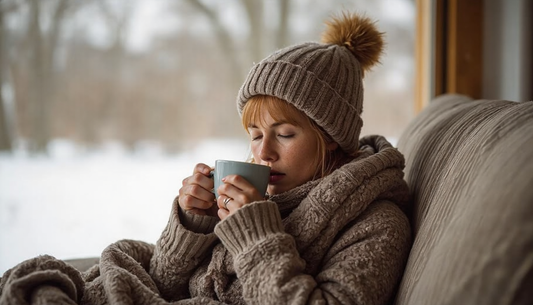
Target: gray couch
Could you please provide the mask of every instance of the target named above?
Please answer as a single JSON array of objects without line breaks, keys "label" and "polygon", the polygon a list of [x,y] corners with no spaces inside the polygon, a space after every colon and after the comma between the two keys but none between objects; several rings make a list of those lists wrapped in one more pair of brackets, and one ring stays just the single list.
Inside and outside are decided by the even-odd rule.
[{"label": "gray couch", "polygon": [[520,103],[505,101],[473,100],[461,95],[444,95],[436,98],[412,121],[399,140],[398,148],[406,156],[406,179],[412,192],[414,203],[413,225],[415,237],[414,243],[396,299],[396,304],[533,304],[533,101]]},{"label": "gray couch", "polygon": [[[533,102],[518,103],[507,101],[473,100],[461,95],[443,95],[433,100],[411,123],[400,138],[398,148],[406,155],[406,180],[410,186],[414,202],[412,222],[415,236],[414,243],[395,301],[397,305],[412,304],[499,304],[533,304]],[[98,261],[94,258],[69,261],[83,271]]]}]

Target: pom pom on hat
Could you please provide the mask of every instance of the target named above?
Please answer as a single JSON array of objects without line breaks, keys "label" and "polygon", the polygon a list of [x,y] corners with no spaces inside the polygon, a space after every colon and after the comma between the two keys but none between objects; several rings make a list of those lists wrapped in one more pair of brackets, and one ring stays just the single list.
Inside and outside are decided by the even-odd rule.
[{"label": "pom pom on hat", "polygon": [[359,148],[359,137],[363,123],[361,116],[363,109],[363,77],[365,72],[378,63],[384,46],[383,37],[370,19],[353,14],[346,13],[325,23],[327,27],[323,35],[322,43],[308,42],[294,45],[276,51],[252,67],[244,83],[240,88],[237,99],[237,107],[240,114],[248,100],[255,95],[267,95],[276,97],[290,103],[303,112],[327,132],[336,143],[348,154],[354,154]]},{"label": "pom pom on hat", "polygon": [[354,13],[344,13],[339,17],[332,17],[332,21],[326,21],[327,28],[322,35],[322,42],[328,44],[335,44],[347,47],[360,63],[361,67],[365,72],[378,63],[384,47],[383,33],[378,31],[375,26],[373,21],[366,17],[360,16]]}]

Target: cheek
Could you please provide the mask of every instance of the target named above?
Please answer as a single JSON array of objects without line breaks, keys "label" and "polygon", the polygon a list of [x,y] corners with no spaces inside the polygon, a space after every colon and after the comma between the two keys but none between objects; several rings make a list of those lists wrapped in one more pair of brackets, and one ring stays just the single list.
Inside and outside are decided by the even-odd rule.
[{"label": "cheek", "polygon": [[252,142],[250,146],[250,151],[251,149],[252,156],[255,161],[258,161],[259,159],[260,146]]},{"label": "cheek", "polygon": [[317,152],[314,145],[308,145],[312,143],[295,143],[292,147],[288,147],[286,151],[287,160],[290,159],[292,164],[293,164],[300,168],[314,168],[316,165],[316,156]]},{"label": "cheek", "polygon": [[299,147],[300,151],[298,156],[296,156],[305,166],[308,170],[306,170],[314,175],[316,168],[320,165],[319,154],[319,147],[313,137],[304,143],[306,144]]}]

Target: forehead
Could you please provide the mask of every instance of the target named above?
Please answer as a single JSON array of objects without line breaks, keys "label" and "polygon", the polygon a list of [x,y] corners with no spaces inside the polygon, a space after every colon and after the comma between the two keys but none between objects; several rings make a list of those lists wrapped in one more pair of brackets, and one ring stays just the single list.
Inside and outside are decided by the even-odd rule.
[{"label": "forehead", "polygon": [[274,97],[264,96],[259,96],[251,99],[246,105],[243,112],[243,125],[246,127],[254,125],[254,126],[265,125],[270,125],[274,123],[286,123],[303,127],[307,122],[307,116],[302,112],[292,105],[285,101]]}]

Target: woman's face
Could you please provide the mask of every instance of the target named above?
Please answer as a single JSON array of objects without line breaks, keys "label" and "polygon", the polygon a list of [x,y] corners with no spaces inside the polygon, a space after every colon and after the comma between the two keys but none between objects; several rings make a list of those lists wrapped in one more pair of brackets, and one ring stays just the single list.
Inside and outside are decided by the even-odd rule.
[{"label": "woman's face", "polygon": [[[299,126],[308,126],[305,124],[293,125],[287,122],[274,120],[268,111],[264,107],[260,114],[261,119],[257,122],[253,122],[248,126],[248,130],[251,137],[251,149],[255,162],[261,164],[271,166],[271,174],[269,184],[267,190],[270,195],[278,194],[289,190],[311,180],[315,174],[317,167],[318,146],[317,140],[313,131],[310,127],[304,128]],[[299,122],[305,118],[299,118]]]}]

